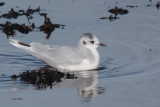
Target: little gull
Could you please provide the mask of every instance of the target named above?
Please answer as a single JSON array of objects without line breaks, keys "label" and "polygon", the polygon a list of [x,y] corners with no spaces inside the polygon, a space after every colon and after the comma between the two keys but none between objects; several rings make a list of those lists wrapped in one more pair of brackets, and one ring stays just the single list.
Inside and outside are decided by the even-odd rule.
[{"label": "little gull", "polygon": [[45,45],[37,42],[33,42],[29,44],[24,43],[20,41],[14,39],[10,39],[10,43],[15,46],[21,49],[27,53],[43,61],[49,65],[55,68],[68,70],[73,71],[86,70],[90,70],[97,69],[99,64],[100,57],[98,51],[97,52],[97,47],[102,46],[107,46],[104,44],[99,42],[98,38],[93,34],[91,33],[84,33],[81,37],[77,47],[63,46],[57,46]]}]

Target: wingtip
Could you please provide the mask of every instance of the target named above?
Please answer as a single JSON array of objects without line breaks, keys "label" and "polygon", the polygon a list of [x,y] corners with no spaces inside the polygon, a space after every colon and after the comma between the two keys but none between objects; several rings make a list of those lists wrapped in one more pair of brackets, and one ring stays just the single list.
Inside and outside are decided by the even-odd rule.
[{"label": "wingtip", "polygon": [[17,47],[19,47],[23,46],[30,47],[30,45],[19,41],[15,39],[8,39],[10,40],[9,43]]},{"label": "wingtip", "polygon": [[13,39],[9,39],[9,43],[14,46],[18,47],[18,42],[20,41]]},{"label": "wingtip", "polygon": [[9,42],[18,43],[19,41],[15,39],[9,39]]}]

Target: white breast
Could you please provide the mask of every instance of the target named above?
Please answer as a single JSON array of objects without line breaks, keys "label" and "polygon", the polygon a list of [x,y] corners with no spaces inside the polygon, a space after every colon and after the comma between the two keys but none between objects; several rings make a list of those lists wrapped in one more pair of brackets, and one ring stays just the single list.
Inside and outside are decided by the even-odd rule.
[{"label": "white breast", "polygon": [[81,63],[80,64],[70,65],[58,65],[58,68],[61,69],[72,70],[70,71],[79,70],[90,70],[97,69],[97,68],[99,64],[99,60],[100,58],[97,50],[93,50],[95,51],[92,51],[93,59],[83,59]]}]

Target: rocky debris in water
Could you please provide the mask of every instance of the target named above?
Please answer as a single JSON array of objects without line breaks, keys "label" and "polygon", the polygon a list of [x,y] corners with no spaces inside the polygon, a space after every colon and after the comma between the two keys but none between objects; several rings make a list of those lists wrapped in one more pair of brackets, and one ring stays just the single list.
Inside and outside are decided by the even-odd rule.
[{"label": "rocky debris in water", "polygon": [[7,35],[7,39],[11,34],[12,36],[15,35],[15,31],[18,31],[24,34],[28,34],[32,29],[28,26],[27,26],[24,24],[22,24],[12,23],[8,21],[4,24],[1,24],[0,27],[2,27],[2,31]]},{"label": "rocky debris in water", "polygon": [[6,4],[4,2],[0,2],[0,6],[2,6]]},{"label": "rocky debris in water", "polygon": [[116,5],[115,8],[108,10],[110,13],[115,14],[116,17],[118,14],[123,15],[128,13],[129,11],[126,9],[118,8]]},{"label": "rocky debris in water", "polygon": [[[7,20],[5,24],[0,24],[0,30],[1,30],[5,33],[7,37],[12,36],[17,34],[15,32],[16,30],[24,34],[28,34],[29,32],[34,31],[35,27],[36,28],[41,31],[47,34],[47,37],[46,38],[48,39],[53,31],[56,29],[54,28],[61,28],[63,29],[65,25],[58,24],[54,24],[49,20],[51,19],[47,17],[47,13],[40,13],[40,7],[39,7],[35,9],[31,9],[30,7],[26,10],[21,10],[15,11],[12,7],[11,10],[7,13],[5,13],[0,16],[0,18],[4,18],[11,19],[13,18],[16,19],[20,16],[26,16],[26,17],[28,21],[28,26],[24,23],[25,24],[12,23],[8,21]],[[30,23],[30,20],[34,17],[32,16],[34,13],[38,13],[40,17],[41,16],[44,17],[45,21],[43,22],[45,23],[38,27],[36,27],[34,22],[32,23]]]},{"label": "rocky debris in water", "polygon": [[17,76],[18,75],[13,75],[10,77],[14,80],[18,78],[20,78],[20,80],[26,82],[30,84],[36,85],[38,89],[40,89],[44,88],[48,86],[52,87],[53,85],[62,81],[62,79],[77,79],[77,78],[74,74],[59,72],[61,71],[56,70],[49,66],[45,66],[47,67],[43,67],[37,70],[33,70],[24,72]]}]

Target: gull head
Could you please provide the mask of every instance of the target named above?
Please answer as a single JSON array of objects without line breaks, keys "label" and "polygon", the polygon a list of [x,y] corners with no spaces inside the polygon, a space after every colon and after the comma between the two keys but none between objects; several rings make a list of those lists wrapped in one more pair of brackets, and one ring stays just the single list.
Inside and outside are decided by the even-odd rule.
[{"label": "gull head", "polygon": [[107,46],[104,44],[99,42],[98,38],[93,34],[91,33],[84,33],[81,37],[79,45],[89,49],[95,49],[100,46]]}]

